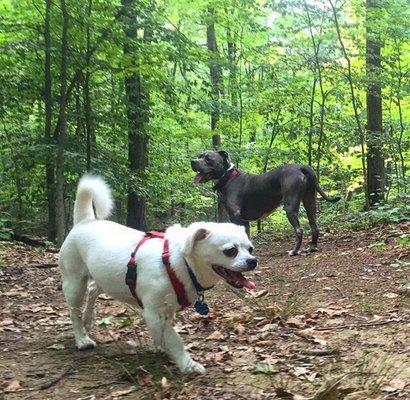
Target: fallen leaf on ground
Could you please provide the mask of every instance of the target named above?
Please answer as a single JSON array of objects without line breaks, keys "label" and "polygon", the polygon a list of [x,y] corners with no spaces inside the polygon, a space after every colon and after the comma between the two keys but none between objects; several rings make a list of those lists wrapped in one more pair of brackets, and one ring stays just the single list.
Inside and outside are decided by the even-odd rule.
[{"label": "fallen leaf on ground", "polygon": [[217,330],[215,331],[206,338],[206,340],[220,340],[224,338],[224,335],[219,331]]},{"label": "fallen leaf on ground", "polygon": [[5,389],[5,392],[14,392],[20,390],[21,388],[20,382],[17,380],[12,380],[7,386]]},{"label": "fallen leaf on ground", "polygon": [[288,318],[285,322],[287,325],[294,326],[298,328],[302,328],[305,327],[306,324],[304,320],[306,318],[302,315],[296,315],[296,316]]},{"label": "fallen leaf on ground", "polygon": [[410,385],[409,381],[407,381],[397,378],[393,379],[389,382],[389,385],[398,389],[398,390],[402,390],[403,389],[408,385]]},{"label": "fallen leaf on ground", "polygon": [[60,343],[56,343],[52,345],[47,347],[49,349],[57,350],[61,350],[65,349],[65,345]]},{"label": "fallen leaf on ground", "polygon": [[331,317],[336,316],[340,316],[348,313],[348,310],[336,306],[334,307],[323,308],[319,308],[315,311],[320,314],[325,314],[330,316]]},{"label": "fallen leaf on ground", "polygon": [[385,293],[383,296],[383,297],[392,299],[398,297],[398,294],[397,293],[387,292],[389,293]]},{"label": "fallen leaf on ground", "polygon": [[310,371],[305,367],[295,367],[293,370],[294,374],[297,376],[305,375]]},{"label": "fallen leaf on ground", "polygon": [[124,396],[137,390],[137,386],[131,386],[130,388],[123,390],[118,390],[111,393],[111,396],[114,398],[116,398]]},{"label": "fallen leaf on ground", "polygon": [[240,335],[241,335],[245,332],[245,328],[242,324],[238,323],[235,327],[233,331]]},{"label": "fallen leaf on ground", "polygon": [[161,387],[164,389],[168,389],[170,387],[170,383],[168,381],[166,377],[162,377],[161,382]]}]

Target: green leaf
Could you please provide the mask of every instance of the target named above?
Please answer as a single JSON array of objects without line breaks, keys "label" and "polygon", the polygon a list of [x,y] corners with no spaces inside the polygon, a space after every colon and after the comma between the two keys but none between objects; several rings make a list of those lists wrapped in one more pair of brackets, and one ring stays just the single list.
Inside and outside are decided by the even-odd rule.
[{"label": "green leaf", "polygon": [[65,349],[65,345],[60,343],[56,343],[52,345],[46,348],[56,350],[61,350]]},{"label": "green leaf", "polygon": [[132,317],[128,316],[124,318],[120,321],[120,328],[126,327],[132,325],[132,324],[134,321],[134,319]]},{"label": "green leaf", "polygon": [[279,372],[277,371],[279,370],[275,370],[274,366],[268,363],[257,363],[252,371],[252,373],[256,374],[261,373],[259,374],[271,375]]},{"label": "green leaf", "polygon": [[96,321],[96,324],[99,326],[107,326],[112,324],[111,319],[111,317],[105,317],[101,319]]}]

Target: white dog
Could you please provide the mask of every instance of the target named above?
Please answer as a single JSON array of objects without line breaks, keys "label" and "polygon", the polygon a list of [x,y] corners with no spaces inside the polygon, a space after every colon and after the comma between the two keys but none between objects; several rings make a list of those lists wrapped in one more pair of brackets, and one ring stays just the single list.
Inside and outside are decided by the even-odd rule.
[{"label": "white dog", "polygon": [[[116,299],[134,305],[138,303],[125,283],[128,259],[144,233],[107,220],[113,204],[109,187],[99,176],[85,175],[79,182],[74,208],[74,226],[61,247],[59,263],[62,275],[63,291],[69,307],[77,347],[81,350],[94,347],[95,343],[87,334],[94,321],[94,304],[99,294],[104,292]],[[235,287],[245,287],[252,289],[255,285],[240,273],[256,268],[256,258],[251,255],[253,247],[246,234],[244,228],[230,223],[213,223],[197,222],[185,228],[178,225],[168,228],[165,233],[165,237],[168,241],[171,268],[182,285],[189,303],[193,303],[203,294],[198,292],[198,286],[207,289],[219,281],[224,280]],[[143,305],[142,314],[156,345],[162,348],[176,364],[183,373],[204,373],[206,369],[199,363],[194,361],[184,347],[181,339],[173,328],[171,322],[174,315],[180,308],[175,290],[162,260],[164,239],[154,238],[143,243],[136,253],[137,273],[136,292]],[[86,300],[84,311],[82,308],[85,296]],[[95,217],[93,209],[93,202],[96,213]],[[189,267],[193,273],[189,274]]]}]

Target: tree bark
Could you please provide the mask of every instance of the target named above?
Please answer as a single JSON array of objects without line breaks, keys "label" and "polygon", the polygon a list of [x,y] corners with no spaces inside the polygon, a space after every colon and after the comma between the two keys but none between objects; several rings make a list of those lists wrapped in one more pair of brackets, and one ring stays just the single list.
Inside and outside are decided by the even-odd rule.
[{"label": "tree bark", "polygon": [[403,72],[401,62],[401,54],[400,47],[397,41],[396,37],[393,37],[394,43],[397,53],[397,70],[395,74],[397,77],[396,100],[399,116],[399,123],[400,127],[399,136],[397,140],[397,148],[399,155],[401,167],[401,177],[403,185],[404,190],[405,194],[407,190],[406,185],[406,170],[405,163],[402,146],[403,135],[405,130],[403,117],[403,113],[401,103],[401,96],[402,86]]},{"label": "tree bark", "polygon": [[46,189],[47,195],[47,208],[48,212],[47,231],[47,237],[49,241],[55,241],[56,237],[56,225],[55,202],[55,188],[54,161],[52,155],[51,147],[55,144],[52,135],[52,84],[51,61],[51,39],[50,26],[51,0],[46,0],[44,36],[45,43],[44,80],[45,123],[44,132],[45,143],[47,146],[47,152],[45,160]]},{"label": "tree bark", "polygon": [[67,91],[68,50],[68,33],[69,17],[66,6],[65,0],[61,0],[60,5],[62,17],[61,59],[60,84],[59,127],[57,139],[56,181],[56,196],[55,200],[56,212],[56,216],[57,234],[56,238],[59,245],[64,241],[66,229],[64,193],[64,158],[66,131],[66,113]]},{"label": "tree bark", "polygon": [[[317,161],[316,170],[318,181],[320,177],[320,164],[322,152],[322,145],[324,133],[324,118],[325,110],[324,106],[326,97],[324,91],[322,73],[322,66],[320,62],[319,55],[320,41],[317,43],[314,35],[312,22],[310,14],[309,7],[305,0],[303,0],[304,6],[307,15],[311,40],[314,53],[315,65],[314,69],[315,79],[314,86],[312,92],[311,112],[313,112],[314,94],[316,79],[318,82],[321,96],[320,109],[319,132],[318,144],[317,149]],[[309,165],[311,165],[312,159],[311,161],[312,132],[310,133],[309,142],[310,151],[309,158]],[[313,119],[311,116],[311,128],[313,128]],[[316,71],[317,73],[317,79],[316,76]]]},{"label": "tree bark", "polygon": [[237,78],[236,52],[236,44],[232,36],[231,28],[229,26],[227,29],[227,52],[229,64],[229,88],[231,100],[232,107],[236,108],[238,104],[238,96],[237,89],[238,91]]},{"label": "tree bark", "polygon": [[365,144],[364,131],[360,119],[358,106],[355,93],[352,73],[351,62],[350,58],[347,53],[344,43],[341,36],[341,32],[336,8],[332,1],[333,0],[329,0],[330,6],[331,6],[335,24],[336,31],[341,49],[344,57],[347,63],[347,73],[346,77],[349,83],[350,93],[354,115],[359,135],[361,150],[361,157],[363,180],[363,186],[365,194],[365,209],[368,209],[369,205],[369,201],[367,187],[367,173],[365,151]]},{"label": "tree bark", "polygon": [[[139,27],[137,20],[138,16],[135,10],[136,0],[122,0],[122,4],[124,11],[123,24],[123,28],[127,41],[124,46],[124,54],[129,57],[134,65],[133,72],[129,73],[125,78],[125,89],[127,101],[128,135],[128,156],[129,166],[131,173],[134,178],[131,183],[128,190],[127,207],[127,226],[140,230],[146,231],[147,227],[145,215],[146,209],[146,200],[145,196],[135,188],[135,182],[145,177],[145,171],[148,164],[148,157],[147,150],[148,142],[147,127],[149,120],[149,98],[148,91],[143,82],[138,66],[138,48],[137,44],[138,38],[137,32]],[[144,33],[144,39],[147,39],[147,31],[145,28]]]},{"label": "tree bark", "polygon": [[367,115],[367,193],[370,207],[384,200],[385,184],[385,166],[383,154],[383,146],[381,137],[383,128],[382,123],[382,100],[380,76],[381,68],[381,50],[380,33],[375,30],[376,22],[374,13],[379,9],[378,0],[366,0],[366,66],[367,84],[366,93]]},{"label": "tree bark", "polygon": [[[83,92],[84,96],[84,109],[85,119],[86,141],[86,170],[91,171],[92,150],[92,146],[94,141],[94,137],[93,120],[91,100],[91,89],[90,85],[91,75],[91,54],[86,60],[86,61]],[[92,0],[88,0],[87,14],[86,39],[86,53],[90,55],[91,45],[90,46],[91,41],[90,22],[92,10]]]},{"label": "tree bark", "polygon": [[307,148],[308,156],[308,166],[312,166],[313,141],[314,121],[314,105],[316,89],[317,77],[316,79],[316,75],[313,80],[309,108],[309,121],[308,142],[308,150]]},{"label": "tree bark", "polygon": [[211,86],[211,96],[212,104],[210,125],[213,132],[212,139],[212,144],[215,149],[220,148],[221,142],[220,134],[215,133],[216,126],[220,119],[220,97],[223,91],[222,86],[222,69],[219,63],[219,54],[217,44],[215,28],[215,11],[211,6],[208,9],[207,38],[207,47],[210,53],[210,62],[209,62]]}]

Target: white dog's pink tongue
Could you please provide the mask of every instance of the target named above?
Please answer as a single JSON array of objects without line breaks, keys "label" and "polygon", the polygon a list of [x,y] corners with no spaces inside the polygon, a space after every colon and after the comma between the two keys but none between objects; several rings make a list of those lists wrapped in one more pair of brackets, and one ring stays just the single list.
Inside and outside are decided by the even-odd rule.
[{"label": "white dog's pink tongue", "polygon": [[240,283],[244,287],[248,289],[252,290],[256,288],[256,286],[254,282],[248,279],[243,276],[242,275],[242,279],[240,279],[238,283]]},{"label": "white dog's pink tongue", "polygon": [[248,279],[243,275],[240,273],[232,273],[231,276],[233,278],[234,282],[246,288],[251,290],[256,288],[256,286],[254,282]]}]

